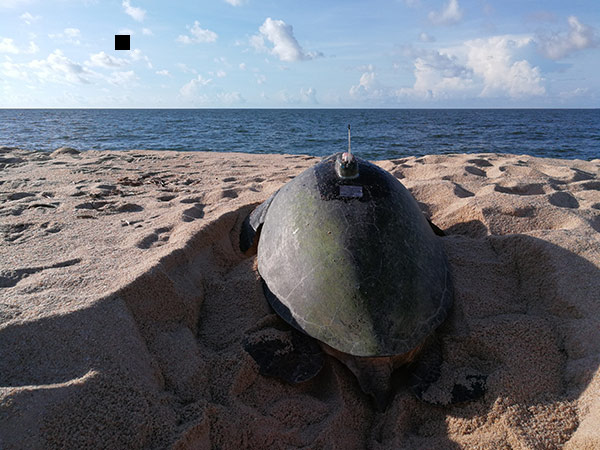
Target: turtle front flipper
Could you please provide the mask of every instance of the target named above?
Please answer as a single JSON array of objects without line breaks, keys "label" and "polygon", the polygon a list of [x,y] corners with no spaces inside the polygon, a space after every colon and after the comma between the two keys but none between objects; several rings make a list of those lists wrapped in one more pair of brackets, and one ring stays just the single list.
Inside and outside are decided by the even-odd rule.
[{"label": "turtle front flipper", "polygon": [[276,191],[264,202],[255,208],[245,219],[242,225],[240,233],[240,240],[239,245],[241,252],[246,253],[256,243],[258,235],[260,234],[260,229],[264,223],[268,208],[278,191]]},{"label": "turtle front flipper", "polygon": [[247,335],[243,342],[244,348],[257,364],[261,375],[269,377],[275,377],[292,384],[302,383],[315,377],[320,371],[323,366],[324,361],[322,352],[315,340],[286,324],[275,315],[270,315],[253,330],[249,330]]},{"label": "turtle front flipper", "polygon": [[417,397],[424,402],[436,405],[450,405],[475,400],[485,395],[487,375],[479,374],[467,369],[455,371],[442,378],[442,366],[443,362],[441,342],[436,336],[432,336],[417,361],[412,365],[410,377],[410,388]]},{"label": "turtle front flipper", "polygon": [[476,400],[482,397],[486,391],[486,387],[487,375],[479,374],[469,374],[464,377],[464,380],[460,380],[454,384],[451,395],[452,395],[451,402],[453,404]]}]

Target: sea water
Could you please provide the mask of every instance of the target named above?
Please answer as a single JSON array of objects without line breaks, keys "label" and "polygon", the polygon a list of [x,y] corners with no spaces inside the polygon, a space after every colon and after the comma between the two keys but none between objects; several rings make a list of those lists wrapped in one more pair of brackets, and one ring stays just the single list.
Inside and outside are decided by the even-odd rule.
[{"label": "sea water", "polygon": [[588,160],[600,157],[600,109],[334,109],[0,109],[0,146],[14,146],[32,150],[51,151],[66,145],[81,150],[123,150],[132,149],[304,154],[322,157],[347,148],[347,124],[352,125],[352,149],[359,157],[374,160],[433,154],[493,152]]}]

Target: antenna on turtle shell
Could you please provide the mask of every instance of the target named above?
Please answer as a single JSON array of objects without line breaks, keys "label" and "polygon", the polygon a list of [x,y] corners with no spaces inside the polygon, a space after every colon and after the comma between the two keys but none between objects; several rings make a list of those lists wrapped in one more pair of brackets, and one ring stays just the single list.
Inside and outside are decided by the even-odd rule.
[{"label": "antenna on turtle shell", "polygon": [[351,128],[349,123],[348,126],[348,152],[351,156]]},{"label": "antenna on turtle shell", "polygon": [[348,151],[337,155],[335,166],[338,177],[344,179],[352,179],[358,177],[358,165],[356,160],[351,152],[351,132],[350,125],[348,125]]}]

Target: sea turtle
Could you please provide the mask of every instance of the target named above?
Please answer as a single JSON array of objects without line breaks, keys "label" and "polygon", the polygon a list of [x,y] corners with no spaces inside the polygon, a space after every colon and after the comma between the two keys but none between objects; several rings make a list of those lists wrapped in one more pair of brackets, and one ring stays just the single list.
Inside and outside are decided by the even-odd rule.
[{"label": "sea turtle", "polygon": [[[327,157],[286,184],[252,212],[242,224],[239,249],[249,254],[257,246],[258,269],[266,298],[279,317],[302,333],[281,331],[246,339],[245,348],[258,364],[262,374],[277,376],[293,383],[305,381],[318,373],[323,363],[323,357],[313,338],[317,340],[324,352],[337,358],[354,373],[363,391],[372,396],[378,409],[386,408],[390,392],[392,372],[400,366],[411,364],[424,348],[429,348],[426,365],[416,364],[412,380],[413,389],[419,397],[440,376],[441,354],[432,336],[446,318],[453,303],[452,279],[442,243],[436,235],[444,233],[424,217],[411,193],[390,173],[352,154],[349,147],[348,151]],[[479,379],[466,390],[482,387]],[[473,391],[467,397],[480,395]]]}]

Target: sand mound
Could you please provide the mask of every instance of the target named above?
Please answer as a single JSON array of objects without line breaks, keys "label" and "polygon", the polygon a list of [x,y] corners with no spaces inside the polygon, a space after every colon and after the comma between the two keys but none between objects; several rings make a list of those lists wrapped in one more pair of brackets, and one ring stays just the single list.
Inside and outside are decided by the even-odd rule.
[{"label": "sand mound", "polygon": [[455,305],[442,337],[444,360],[441,382],[471,370],[487,374],[487,392],[482,400],[441,408],[420,402],[401,384],[386,413],[377,413],[348,370],[330,357],[316,379],[294,387],[262,376],[241,345],[246,333],[271,314],[260,287],[254,258],[244,258],[236,245],[241,221],[254,206],[318,159],[300,156],[157,152],[58,152],[47,154],[0,147],[0,417],[0,448],[375,448],[559,448],[600,448],[600,160],[586,162],[491,154],[431,156],[378,162],[410,188],[426,215],[447,233],[444,241],[455,280]]}]

